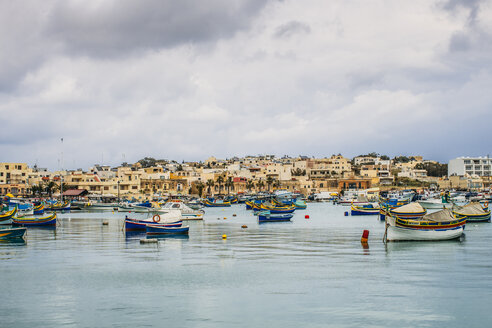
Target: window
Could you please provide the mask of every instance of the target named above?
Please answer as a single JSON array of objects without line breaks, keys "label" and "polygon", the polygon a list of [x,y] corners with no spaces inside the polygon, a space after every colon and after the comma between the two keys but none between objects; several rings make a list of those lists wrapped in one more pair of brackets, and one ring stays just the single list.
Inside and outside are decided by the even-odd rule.
[{"label": "window", "polygon": [[132,186],[132,189],[137,189],[137,186]]}]

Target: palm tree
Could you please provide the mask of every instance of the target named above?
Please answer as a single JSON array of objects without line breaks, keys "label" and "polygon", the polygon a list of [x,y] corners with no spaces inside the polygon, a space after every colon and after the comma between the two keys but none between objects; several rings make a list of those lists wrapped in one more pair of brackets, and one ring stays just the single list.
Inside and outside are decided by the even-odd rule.
[{"label": "palm tree", "polygon": [[208,179],[206,183],[206,184],[208,188],[208,193],[210,196],[211,192],[211,187],[212,189],[215,185],[215,183],[213,179]]},{"label": "palm tree", "polygon": [[224,178],[222,175],[218,177],[216,181],[218,183],[219,187],[219,194],[221,193],[222,185],[223,182],[224,184]]},{"label": "palm tree", "polygon": [[255,183],[251,180],[249,181],[247,181],[246,186],[247,190],[250,192],[253,187],[254,189]]},{"label": "palm tree", "polygon": [[268,190],[270,193],[270,187],[274,181],[274,179],[270,176],[268,176],[266,180],[266,184],[268,185]]},{"label": "palm tree", "polygon": [[45,190],[48,194],[51,199],[52,195],[53,192],[58,190],[59,188],[57,184],[53,181],[51,181],[45,185]]},{"label": "palm tree", "polygon": [[275,180],[275,182],[273,184],[274,187],[278,189],[279,188],[281,187],[281,183],[280,180]]},{"label": "palm tree", "polygon": [[200,199],[202,196],[203,190],[205,186],[204,185],[201,181],[196,184],[196,188],[197,188]]},{"label": "palm tree", "polygon": [[227,188],[228,195],[230,192],[230,191],[231,186],[234,191],[234,183],[232,179],[232,177],[228,177],[225,183],[225,185]]},{"label": "palm tree", "polygon": [[256,185],[258,188],[260,192],[261,190],[264,186],[264,182],[261,180],[259,180],[256,184]]}]

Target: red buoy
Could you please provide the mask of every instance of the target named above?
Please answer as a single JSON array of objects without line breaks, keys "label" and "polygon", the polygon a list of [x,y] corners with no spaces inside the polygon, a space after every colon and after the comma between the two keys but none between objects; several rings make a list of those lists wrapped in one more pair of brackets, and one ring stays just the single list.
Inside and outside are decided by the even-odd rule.
[{"label": "red buoy", "polygon": [[367,243],[368,241],[369,234],[369,230],[364,230],[362,235],[361,242],[363,243]]},{"label": "red buoy", "polygon": [[305,219],[309,219],[310,218],[309,215],[305,215]]}]

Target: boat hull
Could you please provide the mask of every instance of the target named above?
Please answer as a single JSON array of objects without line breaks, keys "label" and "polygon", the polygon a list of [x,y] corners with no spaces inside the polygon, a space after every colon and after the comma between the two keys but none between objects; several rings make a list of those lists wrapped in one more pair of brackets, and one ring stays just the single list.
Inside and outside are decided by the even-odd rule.
[{"label": "boat hull", "polygon": [[125,219],[125,230],[128,231],[145,231],[148,224],[149,225],[153,225],[167,227],[171,228],[174,227],[181,227],[182,225],[182,221],[180,220],[172,222],[160,223],[158,223],[151,221],[138,220],[128,219],[129,218]]},{"label": "boat hull", "polygon": [[175,234],[188,234],[189,232],[189,226],[172,227],[168,227],[156,225],[147,225],[146,228],[146,234],[152,236],[164,235]]},{"label": "boat hull", "polygon": [[290,221],[293,216],[293,214],[279,214],[275,215],[261,214],[261,212],[258,216],[258,220],[260,223],[269,222],[281,222]]},{"label": "boat hull", "polygon": [[0,229],[0,240],[2,240],[23,239],[26,233],[27,228],[13,228],[9,229]]},{"label": "boat hull", "polygon": [[48,216],[39,218],[31,217],[21,217],[15,218],[13,219],[13,223],[14,225],[25,226],[56,226],[57,221],[57,217],[54,213]]},{"label": "boat hull", "polygon": [[387,242],[402,241],[436,241],[451,240],[459,238],[463,234],[464,226],[460,226],[452,228],[446,229],[415,229],[403,227],[395,226],[387,226]]}]

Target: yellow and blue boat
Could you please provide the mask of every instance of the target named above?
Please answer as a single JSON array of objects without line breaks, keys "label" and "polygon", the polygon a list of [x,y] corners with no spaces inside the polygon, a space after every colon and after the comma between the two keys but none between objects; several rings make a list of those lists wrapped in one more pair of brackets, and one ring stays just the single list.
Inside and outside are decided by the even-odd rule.
[{"label": "yellow and blue boat", "polygon": [[465,218],[469,222],[491,222],[491,212],[488,208],[488,203],[485,203],[483,207],[480,203],[472,203],[459,208],[455,208],[451,211],[456,218]]},{"label": "yellow and blue boat", "polygon": [[12,218],[16,215],[18,211],[17,207],[15,207],[15,208],[11,210],[4,213],[5,214],[0,214],[0,225],[8,225],[12,224]]},{"label": "yellow and blue boat", "polygon": [[213,202],[208,199],[206,199],[201,203],[206,207],[230,207],[231,205],[231,203],[227,201],[220,201],[214,200]]},{"label": "yellow and blue boat", "polygon": [[56,213],[51,213],[50,215],[43,217],[17,217],[13,218],[12,222],[14,225],[29,226],[56,226],[57,218]]},{"label": "yellow and blue boat", "polygon": [[372,205],[374,204],[360,205],[356,205],[352,204],[351,207],[351,214],[352,216],[369,215],[378,215],[380,212],[380,208],[377,206]]},{"label": "yellow and blue boat", "polygon": [[426,215],[420,218],[414,219],[403,218],[389,214],[386,218],[386,226],[385,237],[386,241],[435,241],[457,239],[462,235],[465,228],[466,222],[466,218],[455,218],[449,209],[445,209],[438,212]]}]

